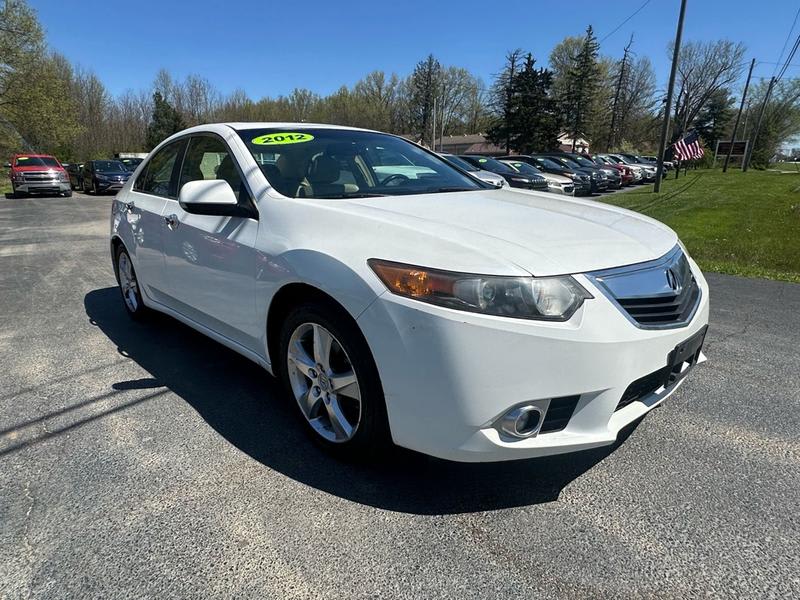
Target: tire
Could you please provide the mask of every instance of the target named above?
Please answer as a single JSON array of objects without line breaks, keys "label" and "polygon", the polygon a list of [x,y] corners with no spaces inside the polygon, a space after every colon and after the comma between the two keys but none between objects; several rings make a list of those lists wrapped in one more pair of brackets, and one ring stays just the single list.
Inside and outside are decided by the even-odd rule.
[{"label": "tire", "polygon": [[[141,320],[147,317],[149,313],[149,309],[144,305],[138,280],[136,273],[129,255],[126,249],[120,245],[115,252],[114,268],[123,302],[126,311],[131,318],[135,320]],[[135,284],[131,287],[131,281]]]},{"label": "tire", "polygon": [[92,182],[92,192],[95,196],[99,196],[100,194],[98,187],[96,182]]},{"label": "tire", "polygon": [[63,197],[68,198],[72,197],[72,190],[65,192],[62,193]]},{"label": "tire", "polygon": [[[311,438],[330,453],[351,459],[369,459],[380,455],[392,445],[383,393],[377,368],[366,341],[352,318],[341,309],[321,303],[303,304],[292,310],[282,324],[277,365],[280,379],[297,410],[297,414]],[[324,338],[323,331],[332,336],[328,363],[319,369],[326,362],[317,351],[316,339]],[[338,426],[334,425],[333,415],[338,415]],[[355,375],[355,381],[347,384],[352,378],[346,375]]]}]

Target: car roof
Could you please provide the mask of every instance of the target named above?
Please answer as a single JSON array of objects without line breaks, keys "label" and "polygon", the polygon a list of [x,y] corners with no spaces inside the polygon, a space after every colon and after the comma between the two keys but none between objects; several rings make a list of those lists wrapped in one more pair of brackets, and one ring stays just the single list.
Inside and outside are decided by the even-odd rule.
[{"label": "car roof", "polygon": [[47,154],[31,153],[18,153],[13,155],[13,158],[23,157],[40,158],[56,158],[52,155]]},{"label": "car roof", "polygon": [[219,124],[228,126],[237,131],[249,129],[270,128],[288,128],[301,130],[304,129],[325,129],[361,131],[374,131],[368,129],[328,124],[300,122],[224,122]]}]

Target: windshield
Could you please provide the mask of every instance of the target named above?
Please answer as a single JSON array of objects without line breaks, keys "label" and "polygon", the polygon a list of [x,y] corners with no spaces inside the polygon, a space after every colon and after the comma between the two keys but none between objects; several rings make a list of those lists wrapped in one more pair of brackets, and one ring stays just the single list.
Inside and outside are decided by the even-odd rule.
[{"label": "windshield", "polygon": [[558,163],[548,158],[544,157],[534,157],[534,159],[540,167],[545,168],[561,170],[565,168]]},{"label": "windshield", "polygon": [[94,162],[95,171],[103,173],[112,172],[126,172],[126,169],[122,163],[118,161],[104,160],[99,160]]},{"label": "windshield", "polygon": [[401,138],[385,134],[354,130],[313,128],[293,129],[270,129],[242,130],[238,132],[271,185],[283,195],[292,198],[347,198],[434,193],[486,189],[490,187],[460,172],[444,160]]},{"label": "windshield", "polygon": [[480,169],[486,170],[498,174],[513,174],[514,170],[507,165],[495,159],[481,156],[462,156],[461,158],[471,163]]},{"label": "windshield", "polygon": [[567,168],[571,169],[582,168],[576,162],[565,157],[557,156],[559,157],[550,157],[555,161]]},{"label": "windshield", "polygon": [[20,156],[16,158],[16,165],[22,167],[32,166],[45,167],[58,167],[59,165],[58,161],[52,157],[26,156]]},{"label": "windshield", "polygon": [[509,165],[513,168],[520,173],[528,175],[540,175],[541,171],[535,167],[527,163],[519,161],[501,161],[504,163]]},{"label": "windshield", "polygon": [[595,164],[590,160],[584,157],[577,155],[570,155],[568,158],[582,166],[596,168],[596,164]]},{"label": "windshield", "polygon": [[454,155],[442,155],[444,159],[455,166],[460,168],[468,172],[478,172],[480,169],[477,167],[466,161],[461,158]]},{"label": "windshield", "polygon": [[138,158],[123,158],[118,161],[129,171],[134,171],[143,160],[144,159]]}]

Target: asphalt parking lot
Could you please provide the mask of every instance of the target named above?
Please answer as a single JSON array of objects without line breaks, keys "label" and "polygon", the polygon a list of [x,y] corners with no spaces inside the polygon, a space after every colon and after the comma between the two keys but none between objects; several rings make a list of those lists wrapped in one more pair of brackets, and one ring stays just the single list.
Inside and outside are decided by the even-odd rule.
[{"label": "asphalt parking lot", "polygon": [[109,197],[0,199],[0,598],[135,597],[379,598],[778,597],[800,597],[800,285],[711,275],[712,317],[705,351],[709,358],[664,406],[649,415],[617,446],[562,457],[493,465],[458,465],[403,452],[375,466],[334,462],[307,441],[274,380],[248,361],[165,316],[140,326],[127,318],[115,286],[107,244]]}]

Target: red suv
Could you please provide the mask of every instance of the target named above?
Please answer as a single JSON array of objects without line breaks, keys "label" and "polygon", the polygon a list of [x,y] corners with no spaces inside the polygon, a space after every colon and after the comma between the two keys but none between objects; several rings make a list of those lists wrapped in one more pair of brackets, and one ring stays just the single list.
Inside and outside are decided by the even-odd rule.
[{"label": "red suv", "polygon": [[39,154],[15,154],[9,164],[13,193],[16,198],[31,193],[62,195],[68,197],[72,195],[68,174],[58,160],[52,156]]}]

